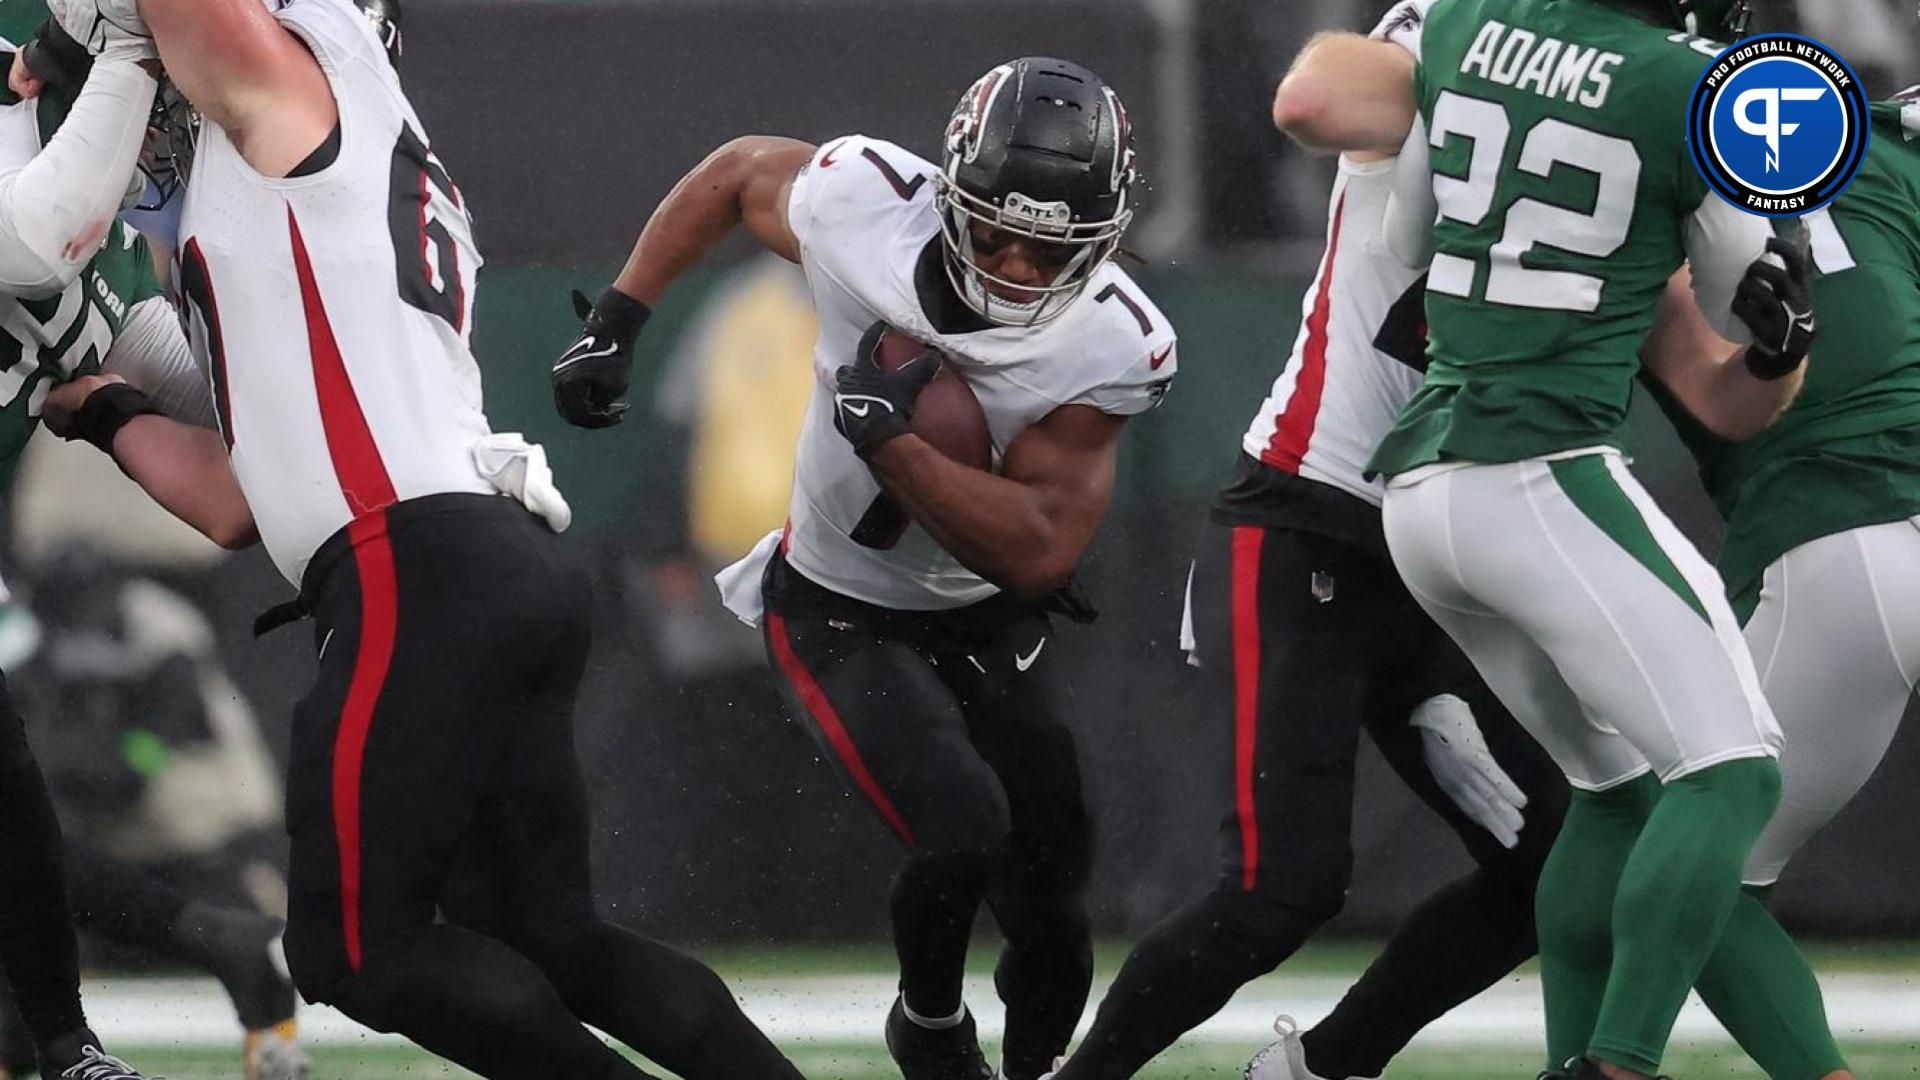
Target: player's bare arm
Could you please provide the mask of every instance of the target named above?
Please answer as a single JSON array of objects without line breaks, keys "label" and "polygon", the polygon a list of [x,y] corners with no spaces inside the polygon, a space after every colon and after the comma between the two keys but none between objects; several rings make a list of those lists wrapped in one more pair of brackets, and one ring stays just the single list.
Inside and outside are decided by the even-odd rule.
[{"label": "player's bare arm", "polygon": [[1770,380],[1758,377],[1746,361],[1746,350],[1716,333],[1701,312],[1694,297],[1690,271],[1682,267],[1670,281],[1662,297],[1656,321],[1642,349],[1642,360],[1648,371],[1663,383],[1683,406],[1713,433],[1727,439],[1744,440],[1766,429],[1791,403],[1804,381],[1805,363],[1797,364],[1787,375]]},{"label": "player's bare arm", "polygon": [[252,513],[233,473],[225,444],[219,432],[182,423],[153,410],[144,397],[116,376],[85,376],[53,389],[43,405],[43,418],[49,429],[64,438],[85,438],[110,455],[122,470],[159,504],[224,549],[236,550],[252,546],[259,540]]},{"label": "player's bare arm", "polygon": [[882,443],[869,458],[874,474],[913,519],[970,570],[1009,591],[1026,596],[1040,596],[1064,584],[1084,552],[1111,500],[1117,465],[1118,441],[1126,420],[1081,404],[1060,407],[1011,441],[999,475],[957,463],[911,433]]},{"label": "player's bare arm", "polygon": [[1323,32],[1312,39],[1299,55],[1277,89],[1272,116],[1277,127],[1310,150],[1381,156],[1397,153],[1411,126],[1416,112],[1413,90],[1415,57],[1400,45],[1350,32]]},{"label": "player's bare arm", "polygon": [[793,181],[817,148],[812,144],[777,136],[742,136],[719,147],[677,183],[651,215],[614,287],[651,308],[674,281],[699,261],[735,227],[743,224],[766,249],[797,264],[801,249],[788,223],[787,209]]},{"label": "player's bare arm", "polygon": [[[249,165],[267,177],[284,177],[324,143],[339,121],[338,108],[324,72],[306,45],[256,0],[139,0],[138,10],[157,45],[165,71],[178,89],[208,120],[224,129]],[[108,0],[102,7],[133,6],[133,0]]]},{"label": "player's bare arm", "polygon": [[677,183],[648,219],[619,277],[592,305],[575,293],[576,311],[585,323],[579,339],[553,364],[552,379],[557,411],[574,425],[599,429],[619,422],[628,406],[624,399],[630,379],[632,347],[656,304],[670,286],[733,230],[743,224],[769,250],[793,262],[800,261],[800,247],[786,216],[793,182],[816,148],[811,144],[778,136],[741,136],[719,147]]}]

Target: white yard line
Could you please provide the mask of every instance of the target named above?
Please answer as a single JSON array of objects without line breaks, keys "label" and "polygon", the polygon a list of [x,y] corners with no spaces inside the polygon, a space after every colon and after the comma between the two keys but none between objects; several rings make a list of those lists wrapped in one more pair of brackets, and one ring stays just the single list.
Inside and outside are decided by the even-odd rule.
[{"label": "white yard line", "polygon": [[[231,1007],[212,979],[119,979],[86,984],[86,1007],[92,1024],[116,1045],[222,1045],[236,1040],[238,1032]],[[876,1042],[896,983],[890,976],[739,977],[730,980],[748,1012],[776,1040],[831,1042]],[[1285,1011],[1307,1025],[1329,1013],[1352,980],[1334,976],[1282,976],[1262,980],[1241,993],[1230,1006],[1191,1036],[1198,1041],[1258,1044],[1268,1039],[1275,1014]],[[1822,979],[1827,1006],[1842,1039],[1876,1040],[1920,1037],[1920,976],[1855,974]],[[1424,1046],[1531,1042],[1539,1039],[1543,1020],[1537,979],[1528,975],[1507,980],[1436,1023],[1421,1038]],[[302,1010],[302,1035],[313,1042],[335,1044],[396,1041],[396,1037],[371,1033],[332,1009],[318,1006]],[[998,1037],[1003,1023],[989,979],[971,979],[966,994],[977,1011],[982,1035]],[[1675,1037],[1695,1041],[1726,1041],[1726,1035],[1696,999],[1682,1014]]]}]

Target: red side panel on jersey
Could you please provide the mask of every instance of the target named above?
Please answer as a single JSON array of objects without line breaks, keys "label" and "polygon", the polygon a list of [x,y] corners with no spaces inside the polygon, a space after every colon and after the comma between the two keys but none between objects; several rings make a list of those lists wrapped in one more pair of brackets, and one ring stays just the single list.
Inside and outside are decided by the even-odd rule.
[{"label": "red side panel on jersey", "polygon": [[1320,269],[1315,299],[1306,324],[1307,337],[1292,394],[1276,423],[1276,429],[1262,460],[1267,464],[1287,472],[1297,474],[1311,442],[1320,409],[1325,382],[1332,285],[1344,212],[1344,192],[1335,210],[1327,248]]},{"label": "red side panel on jersey", "polygon": [[768,636],[780,673],[793,688],[857,787],[888,825],[908,848],[916,847],[916,842],[908,824],[869,769],[830,699],[793,650],[789,631],[782,617],[770,611],[765,614]]},{"label": "red side panel on jersey", "polygon": [[302,298],[319,410],[332,462],[350,512],[356,518],[384,508],[398,500],[375,441],[354,390],[317,285],[298,222],[289,207],[288,218],[294,263]]},{"label": "red side panel on jersey", "polygon": [[333,808],[339,856],[344,947],[353,970],[361,966],[361,773],[372,721],[391,663],[397,624],[397,581],[384,510],[398,499],[351,382],[319,289],[297,219],[288,209],[292,254],[301,293],[318,404],[331,460],[343,495],[353,517],[348,528],[356,560],[362,609],[359,647],[335,739],[332,776]]},{"label": "red side panel on jersey", "polygon": [[1261,651],[1258,596],[1261,559],[1265,530],[1259,527],[1235,527],[1231,534],[1231,626],[1233,661],[1235,735],[1234,776],[1235,809],[1242,841],[1243,889],[1250,892],[1257,886],[1259,864],[1259,827],[1254,785],[1256,762]]}]

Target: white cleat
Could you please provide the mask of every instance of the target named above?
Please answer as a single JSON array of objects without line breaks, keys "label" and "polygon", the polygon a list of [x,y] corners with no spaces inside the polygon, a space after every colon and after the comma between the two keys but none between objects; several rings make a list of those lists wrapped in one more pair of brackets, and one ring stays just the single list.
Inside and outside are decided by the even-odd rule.
[{"label": "white cleat", "polygon": [[1041,1076],[1039,1080],[1053,1080],[1059,1070],[1063,1068],[1067,1062],[1067,1056],[1060,1056],[1055,1059],[1051,1071]]},{"label": "white cleat", "polygon": [[[1277,1017],[1273,1027],[1279,1039],[1256,1054],[1249,1063],[1244,1074],[1245,1080],[1331,1080],[1313,1073],[1307,1066],[1300,1028],[1294,1018],[1284,1014]],[[1350,1077],[1346,1080],[1378,1080],[1374,1078]]]}]

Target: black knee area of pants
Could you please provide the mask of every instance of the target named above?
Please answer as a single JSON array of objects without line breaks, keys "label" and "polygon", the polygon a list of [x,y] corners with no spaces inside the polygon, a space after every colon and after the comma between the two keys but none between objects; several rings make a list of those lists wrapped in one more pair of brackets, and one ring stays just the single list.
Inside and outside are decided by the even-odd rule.
[{"label": "black knee area of pants", "polygon": [[297,922],[291,922],[287,927],[281,941],[292,981],[302,997],[310,1002],[339,1006],[339,993],[353,973],[336,962],[340,949],[336,943],[310,940],[314,935],[310,929]]},{"label": "black knee area of pants", "polygon": [[1237,941],[1248,966],[1261,974],[1281,964],[1307,938],[1343,909],[1345,898],[1345,877],[1321,887],[1309,887],[1310,877],[1296,883],[1298,887],[1285,892],[1272,888],[1243,889],[1238,882],[1221,884],[1206,901],[1210,917],[1218,925],[1221,938]]}]

